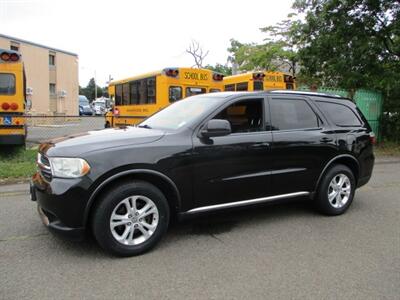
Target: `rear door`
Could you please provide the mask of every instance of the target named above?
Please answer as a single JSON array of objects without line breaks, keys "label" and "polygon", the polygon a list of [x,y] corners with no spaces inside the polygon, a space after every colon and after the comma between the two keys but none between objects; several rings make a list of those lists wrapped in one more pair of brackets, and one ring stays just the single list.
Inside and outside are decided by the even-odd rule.
[{"label": "rear door", "polygon": [[323,116],[317,115],[317,110],[313,103],[305,97],[286,95],[277,95],[269,97],[273,142],[271,153],[271,157],[273,164],[273,168],[271,178],[271,185],[274,195],[286,194],[297,192],[312,191],[323,167],[330,158],[336,154],[335,135],[329,128],[329,126]]}]

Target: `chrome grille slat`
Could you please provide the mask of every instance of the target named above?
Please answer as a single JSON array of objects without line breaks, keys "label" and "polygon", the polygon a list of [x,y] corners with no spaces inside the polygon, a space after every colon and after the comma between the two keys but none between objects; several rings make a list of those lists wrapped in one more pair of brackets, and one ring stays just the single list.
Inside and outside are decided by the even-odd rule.
[{"label": "chrome grille slat", "polygon": [[48,158],[44,155],[40,153],[38,153],[37,163],[40,173],[42,176],[46,181],[50,181],[52,180],[52,176],[50,162]]}]

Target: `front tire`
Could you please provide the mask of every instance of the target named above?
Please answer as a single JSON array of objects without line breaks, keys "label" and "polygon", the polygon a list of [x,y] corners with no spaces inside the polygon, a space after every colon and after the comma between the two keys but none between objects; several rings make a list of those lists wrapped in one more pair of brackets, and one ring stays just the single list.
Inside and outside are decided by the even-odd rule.
[{"label": "front tire", "polygon": [[103,198],[95,210],[92,219],[92,225],[94,236],[101,247],[110,253],[119,256],[131,256],[143,254],[155,246],[161,239],[167,230],[169,222],[169,208],[167,200],[160,190],[152,184],[142,181],[136,181],[132,182],[126,182],[110,190]]},{"label": "front tire", "polygon": [[321,213],[333,216],[343,214],[348,209],[352,202],[354,197],[356,185],[354,174],[347,166],[339,164],[330,168],[323,176],[317,192],[317,197],[315,200],[317,208]]}]

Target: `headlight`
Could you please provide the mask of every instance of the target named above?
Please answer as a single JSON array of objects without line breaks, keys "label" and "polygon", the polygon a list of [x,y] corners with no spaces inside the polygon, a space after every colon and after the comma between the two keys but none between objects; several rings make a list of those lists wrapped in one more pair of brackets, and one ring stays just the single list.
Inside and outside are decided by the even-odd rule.
[{"label": "headlight", "polygon": [[55,157],[53,158],[49,158],[51,166],[52,175],[55,177],[68,178],[76,178],[81,177],[85,175],[90,171],[90,167],[88,163],[84,160],[80,158],[63,158]]}]

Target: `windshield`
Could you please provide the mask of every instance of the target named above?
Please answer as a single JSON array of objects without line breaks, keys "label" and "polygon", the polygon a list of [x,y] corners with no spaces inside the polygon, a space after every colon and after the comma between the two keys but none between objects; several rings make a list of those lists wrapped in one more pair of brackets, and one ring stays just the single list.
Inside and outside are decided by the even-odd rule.
[{"label": "windshield", "polygon": [[222,103],[218,101],[219,97],[206,96],[202,95],[200,96],[194,96],[174,103],[145,120],[138,125],[139,127],[152,128],[171,130],[176,130],[185,126],[189,126],[199,118],[203,116],[207,113],[217,108]]},{"label": "windshield", "polygon": [[85,106],[89,105],[89,102],[87,98],[85,97],[79,96],[79,104],[83,106]]}]

